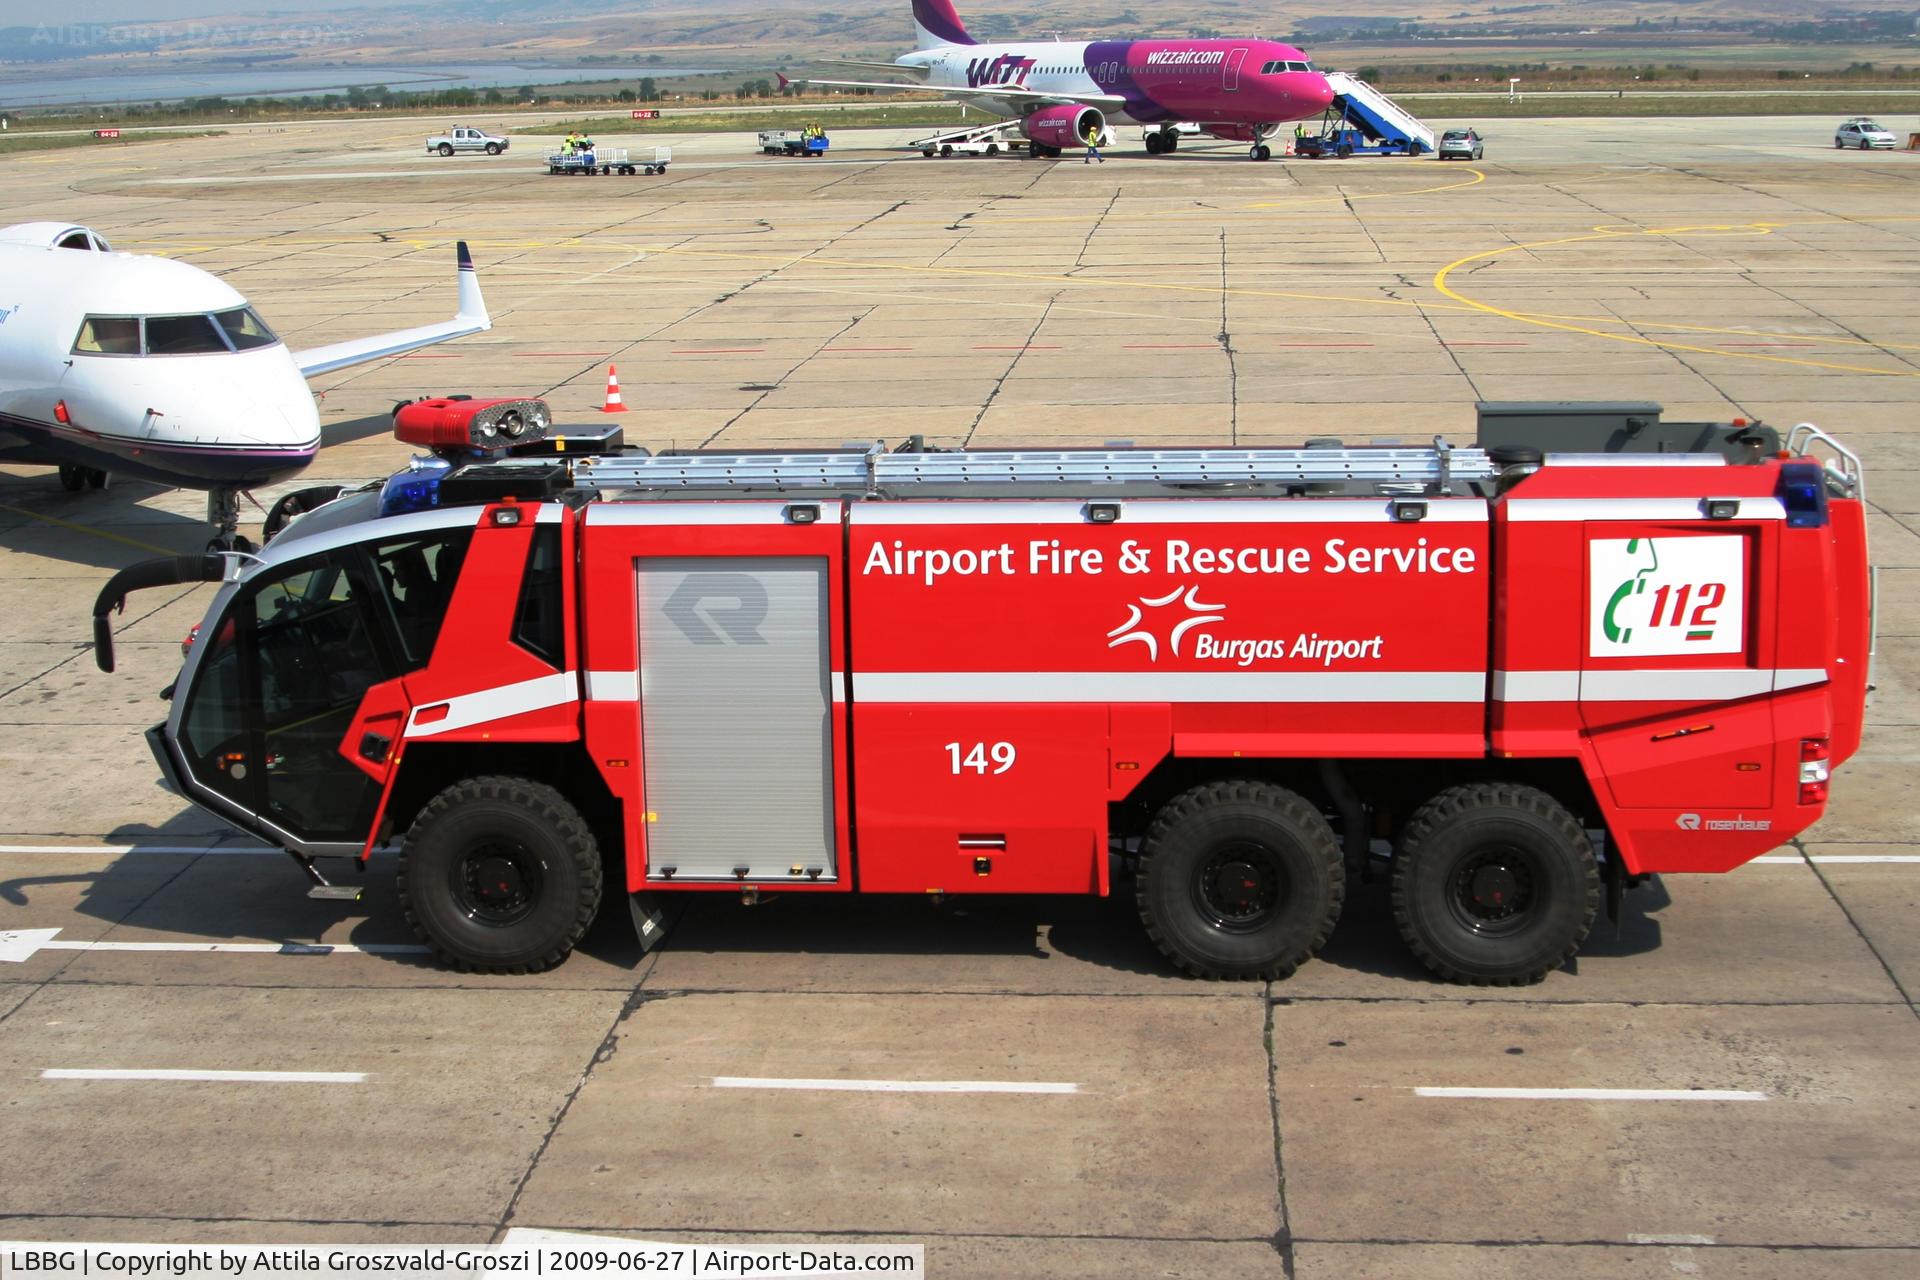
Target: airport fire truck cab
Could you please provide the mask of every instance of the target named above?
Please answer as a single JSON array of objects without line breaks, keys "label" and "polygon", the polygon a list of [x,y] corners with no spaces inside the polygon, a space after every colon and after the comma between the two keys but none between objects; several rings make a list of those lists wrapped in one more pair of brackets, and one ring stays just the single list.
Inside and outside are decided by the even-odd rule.
[{"label": "airport fire truck cab", "polygon": [[[1323,944],[1340,916],[1347,878],[1386,866],[1398,930],[1428,968],[1455,982],[1535,982],[1576,953],[1603,903],[1654,872],[1725,872],[1793,837],[1824,812],[1830,770],[1859,746],[1869,673],[1871,595],[1858,458],[1814,427],[1660,423],[1657,406],[1485,406],[1477,446],[650,454],[630,449],[463,461],[436,460],[297,516],[256,556],[198,557],[123,570],[96,608],[100,665],[111,670],[111,614],[138,585],[222,579],[150,743],[170,786],[198,806],[293,853],[323,894],[340,894],[319,867],[399,845],[398,893],[409,921],[448,963],[486,971],[536,971],[565,959],[613,884],[628,892],[644,942],[657,941],[668,896],[682,893],[1107,894],[1122,877],[1155,944],[1181,969],[1204,978],[1284,978]],[[545,417],[473,400],[440,403],[446,440],[497,445],[500,421],[520,424],[522,452]]]}]

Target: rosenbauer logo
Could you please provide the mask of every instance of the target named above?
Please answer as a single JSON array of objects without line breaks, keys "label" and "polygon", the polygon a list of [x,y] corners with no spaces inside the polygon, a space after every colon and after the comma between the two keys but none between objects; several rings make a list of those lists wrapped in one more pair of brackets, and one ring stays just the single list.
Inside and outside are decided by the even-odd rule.
[{"label": "rosenbauer logo", "polygon": [[[1325,668],[1340,660],[1380,659],[1383,642],[1381,634],[1366,638],[1324,638],[1317,632],[1302,632],[1291,637],[1225,638],[1206,631],[1194,636],[1189,656],[1199,661],[1227,662],[1246,669],[1258,661],[1316,662]],[[1107,633],[1109,650],[1134,642],[1146,647],[1149,661],[1158,662],[1162,651],[1161,632],[1166,632],[1165,652],[1174,657],[1182,656],[1182,644],[1196,629],[1226,623],[1226,605],[1205,603],[1199,599],[1199,586],[1182,586],[1163,596],[1138,598],[1137,603],[1127,605],[1127,618]]]},{"label": "rosenbauer logo", "polygon": [[1699,814],[1690,812],[1677,815],[1676,825],[1679,829],[1690,832],[1705,831],[1715,832],[1738,831],[1770,831],[1772,824],[1771,819],[1749,820],[1740,815],[1730,819],[1703,819]]}]

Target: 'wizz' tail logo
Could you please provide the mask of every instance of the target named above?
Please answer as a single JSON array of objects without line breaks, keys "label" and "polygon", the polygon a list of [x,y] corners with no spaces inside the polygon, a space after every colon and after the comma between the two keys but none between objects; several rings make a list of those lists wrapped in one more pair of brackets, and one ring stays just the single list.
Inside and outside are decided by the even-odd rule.
[{"label": "'wizz' tail logo", "polygon": [[1002,85],[1023,85],[1036,60],[1031,58],[1007,54],[992,59],[982,58],[969,60],[966,72],[968,86],[972,88]]}]

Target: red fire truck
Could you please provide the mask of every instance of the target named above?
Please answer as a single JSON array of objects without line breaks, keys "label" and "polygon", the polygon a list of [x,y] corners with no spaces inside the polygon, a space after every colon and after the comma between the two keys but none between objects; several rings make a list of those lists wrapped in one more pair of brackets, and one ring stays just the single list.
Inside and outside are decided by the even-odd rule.
[{"label": "red fire truck", "polygon": [[[1818,429],[1661,423],[1629,414],[1603,429],[1567,406],[1525,406],[1547,425],[1488,412],[1476,447],[648,454],[626,450],[435,461],[296,517],[257,557],[196,557],[128,569],[103,591],[95,623],[101,666],[112,669],[110,615],[135,586],[223,578],[150,743],[170,786],[198,806],[293,853],[323,896],[352,896],[319,869],[399,843],[398,893],[408,920],[447,962],[480,970],[533,971],[561,962],[594,918],[608,881],[624,886],[649,945],[670,893],[1108,894],[1117,867],[1154,942],[1180,969],[1207,978],[1283,978],[1324,943],[1340,915],[1347,878],[1386,860],[1397,927],[1427,967],[1456,982],[1534,982],[1575,954],[1603,901],[1655,872],[1725,872],[1803,831],[1824,811],[1830,770],[1859,746],[1869,675],[1871,607],[1859,460]],[[438,402],[435,440],[497,444],[499,401]],[[1566,418],[1584,452],[1518,447]]]}]

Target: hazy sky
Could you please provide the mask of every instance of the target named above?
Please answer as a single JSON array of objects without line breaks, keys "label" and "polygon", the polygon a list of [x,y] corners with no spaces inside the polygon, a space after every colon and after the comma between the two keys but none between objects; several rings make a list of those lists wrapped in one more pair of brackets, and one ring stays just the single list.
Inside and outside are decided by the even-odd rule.
[{"label": "hazy sky", "polygon": [[27,0],[0,0],[0,27],[79,24],[172,21],[216,15],[223,16],[247,13],[271,13],[284,14],[356,8],[399,8],[422,0],[224,0],[117,0],[69,0],[58,7],[58,20],[48,19],[49,6]]}]

